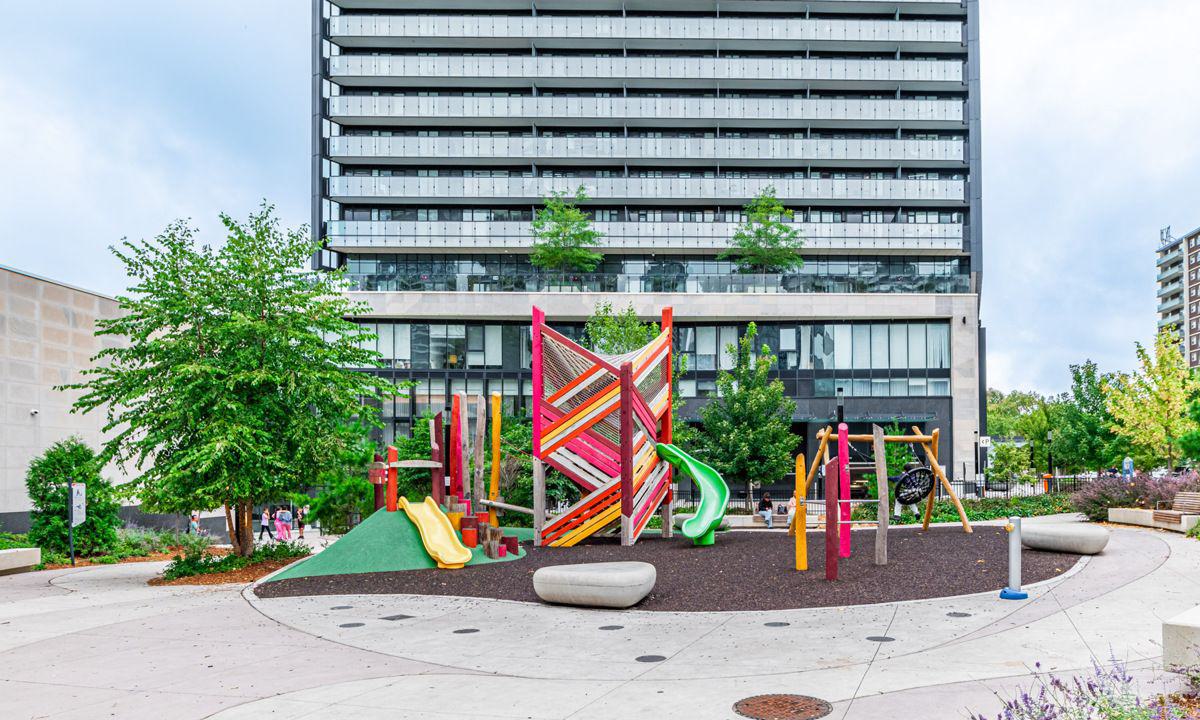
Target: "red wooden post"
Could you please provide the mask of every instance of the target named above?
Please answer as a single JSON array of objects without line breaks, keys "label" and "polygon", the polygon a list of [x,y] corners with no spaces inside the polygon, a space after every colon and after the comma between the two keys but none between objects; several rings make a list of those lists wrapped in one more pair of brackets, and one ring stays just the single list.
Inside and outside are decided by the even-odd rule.
[{"label": "red wooden post", "polygon": [[633,533],[632,520],[634,495],[633,490],[633,454],[634,416],[633,395],[634,389],[632,363],[626,362],[620,366],[620,436],[621,476],[620,481],[621,523],[621,545],[633,545]]},{"label": "red wooden post", "polygon": [[398,450],[393,446],[388,446],[386,452],[387,461],[389,466],[387,470],[387,484],[386,507],[388,512],[396,512],[398,505],[398,469],[391,464],[398,461]]},{"label": "red wooden post", "polygon": [[535,305],[532,310],[531,344],[532,348],[532,451],[535,458],[542,458],[541,447],[542,424],[543,376],[542,326],[545,320],[545,313]]},{"label": "red wooden post", "polygon": [[439,505],[445,505],[446,486],[444,440],[443,414],[439,411],[431,420],[430,430],[431,434],[431,459],[441,465],[431,471],[432,489],[432,496]]},{"label": "red wooden post", "polygon": [[838,580],[839,539],[838,500],[839,472],[840,457],[833,457],[825,465],[825,497],[826,513],[825,544],[825,567],[827,580]]},{"label": "red wooden post", "polygon": [[[385,507],[386,501],[386,494],[385,490],[387,479],[387,469],[382,469],[378,470],[372,469],[369,474],[372,483],[373,491],[374,509],[377,511]],[[384,458],[380,453],[374,453],[374,462],[379,463],[383,463]]]}]

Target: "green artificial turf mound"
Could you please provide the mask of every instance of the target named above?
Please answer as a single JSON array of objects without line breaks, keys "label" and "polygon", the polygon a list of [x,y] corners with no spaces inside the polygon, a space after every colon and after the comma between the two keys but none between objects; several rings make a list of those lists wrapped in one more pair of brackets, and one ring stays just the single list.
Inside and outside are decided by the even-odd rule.
[{"label": "green artificial turf mound", "polygon": [[[320,552],[288,567],[268,581],[318,576],[400,571],[436,568],[436,563],[426,551],[421,541],[418,529],[403,510],[392,513],[380,509],[344,536]],[[472,548],[472,559],[467,566],[514,560],[525,556],[526,552],[522,547],[518,555],[497,559],[486,558],[481,547]],[[532,539],[532,530],[524,528],[504,528],[505,535],[515,535],[523,541]]]}]

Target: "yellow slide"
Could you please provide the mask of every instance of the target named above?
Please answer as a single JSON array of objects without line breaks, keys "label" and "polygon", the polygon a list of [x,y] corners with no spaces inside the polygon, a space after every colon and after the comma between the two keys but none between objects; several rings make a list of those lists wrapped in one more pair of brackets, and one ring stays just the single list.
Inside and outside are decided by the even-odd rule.
[{"label": "yellow slide", "polygon": [[399,505],[417,527],[426,550],[437,563],[439,568],[461,568],[472,559],[472,552],[461,543],[449,519],[432,497],[427,496],[422,504],[413,504],[403,497],[399,498]]}]

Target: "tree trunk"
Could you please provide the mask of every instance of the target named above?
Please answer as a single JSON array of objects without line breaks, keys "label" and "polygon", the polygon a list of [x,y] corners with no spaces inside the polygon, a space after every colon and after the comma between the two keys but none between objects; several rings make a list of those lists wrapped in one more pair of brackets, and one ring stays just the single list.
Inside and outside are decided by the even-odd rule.
[{"label": "tree trunk", "polygon": [[227,530],[230,540],[235,552],[237,552],[238,546],[237,536],[238,538],[237,525],[229,504],[225,504],[224,507],[225,515],[227,523]]},{"label": "tree trunk", "polygon": [[250,501],[246,500],[239,503],[239,520],[241,540],[239,554],[248,557],[253,553],[254,547],[254,537],[252,529],[252,516],[253,506]]}]

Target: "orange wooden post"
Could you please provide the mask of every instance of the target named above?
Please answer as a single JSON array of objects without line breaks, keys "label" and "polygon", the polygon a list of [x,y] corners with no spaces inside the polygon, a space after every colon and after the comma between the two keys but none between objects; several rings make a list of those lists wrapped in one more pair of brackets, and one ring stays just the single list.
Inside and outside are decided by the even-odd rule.
[{"label": "orange wooden post", "polygon": [[398,451],[396,447],[388,445],[386,453],[388,466],[387,473],[387,487],[386,506],[388,512],[396,512],[398,507],[398,468],[394,465],[398,460]]},{"label": "orange wooden post", "polygon": [[807,519],[806,501],[807,488],[805,472],[806,468],[805,455],[802,453],[797,456],[795,463],[795,487],[796,509],[790,529],[795,535],[795,570],[804,571],[808,570],[806,537]]}]

